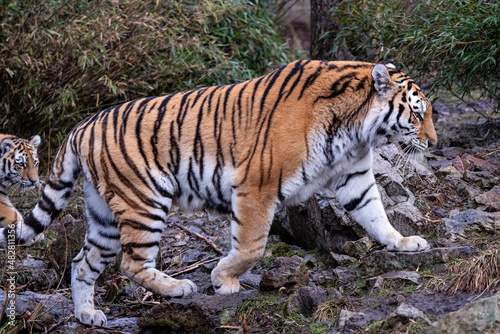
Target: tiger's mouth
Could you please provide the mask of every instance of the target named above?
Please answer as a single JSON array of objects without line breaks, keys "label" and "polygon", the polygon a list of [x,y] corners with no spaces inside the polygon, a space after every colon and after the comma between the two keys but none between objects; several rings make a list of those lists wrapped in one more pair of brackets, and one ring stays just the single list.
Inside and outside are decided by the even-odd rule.
[{"label": "tiger's mouth", "polygon": [[413,138],[412,140],[411,138],[411,146],[419,151],[426,151],[428,148],[428,142],[430,142],[426,139]]}]

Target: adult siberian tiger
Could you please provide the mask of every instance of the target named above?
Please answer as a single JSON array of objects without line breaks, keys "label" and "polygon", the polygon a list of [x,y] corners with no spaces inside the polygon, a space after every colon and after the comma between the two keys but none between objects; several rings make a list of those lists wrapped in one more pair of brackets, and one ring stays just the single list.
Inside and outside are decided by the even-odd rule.
[{"label": "adult siberian tiger", "polygon": [[8,197],[8,190],[12,187],[16,187],[23,191],[32,190],[38,183],[38,165],[37,148],[40,143],[40,138],[38,135],[30,138],[28,140],[11,135],[0,134],[0,221],[1,225],[6,227],[19,222],[22,218],[20,214],[12,204]]},{"label": "adult siberian tiger", "polygon": [[72,287],[76,318],[86,324],[107,324],[103,312],[94,309],[94,281],[119,251],[123,251],[121,270],[133,281],[162,296],[185,296],[197,290],[190,280],[176,280],[155,269],[155,260],[169,210],[173,202],[186,210],[208,209],[231,214],[232,248],[212,272],[212,282],[217,293],[228,294],[239,290],[238,277],[247,271],[263,254],[272,218],[278,202],[288,205],[303,201],[322,188],[329,187],[352,216],[372,237],[392,250],[415,251],[426,249],[429,243],[417,236],[404,237],[393,228],[386,217],[372,171],[371,147],[400,140],[422,151],[436,141],[429,102],[414,82],[389,63],[385,65],[355,62],[295,61],[260,78],[237,84],[196,89],[160,97],[144,98],[106,109],[82,121],[69,133],[59,150],[49,180],[37,205],[18,226],[16,233],[22,243],[33,240],[64,208],[81,171],[83,172],[88,229],[83,247],[72,263]]}]

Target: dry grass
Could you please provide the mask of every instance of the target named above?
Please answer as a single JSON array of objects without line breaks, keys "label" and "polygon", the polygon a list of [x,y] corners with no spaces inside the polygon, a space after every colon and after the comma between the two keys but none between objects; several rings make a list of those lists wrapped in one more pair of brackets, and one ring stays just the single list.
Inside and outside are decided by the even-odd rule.
[{"label": "dry grass", "polygon": [[450,266],[449,271],[454,277],[453,283],[448,287],[446,291],[452,294],[456,294],[460,292],[473,293],[481,293],[493,290],[497,287],[500,282],[500,270],[498,266],[499,253],[499,249],[492,249],[485,252],[479,256],[465,261],[460,261]]}]

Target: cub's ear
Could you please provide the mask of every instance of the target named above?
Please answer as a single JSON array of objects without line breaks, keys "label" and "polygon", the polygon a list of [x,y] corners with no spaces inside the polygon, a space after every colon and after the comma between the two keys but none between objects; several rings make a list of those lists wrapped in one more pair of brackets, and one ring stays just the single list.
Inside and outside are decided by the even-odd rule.
[{"label": "cub's ear", "polygon": [[2,157],[2,158],[11,150],[14,145],[13,141],[7,138],[4,138],[0,143],[0,157]]},{"label": "cub's ear", "polygon": [[41,139],[39,135],[35,135],[35,136],[29,138],[29,142],[36,150],[39,145],[41,141]]},{"label": "cub's ear", "polygon": [[372,76],[374,80],[374,85],[375,89],[381,96],[385,96],[388,92],[392,90],[394,84],[390,77],[386,66],[382,64],[376,64],[372,71]]}]

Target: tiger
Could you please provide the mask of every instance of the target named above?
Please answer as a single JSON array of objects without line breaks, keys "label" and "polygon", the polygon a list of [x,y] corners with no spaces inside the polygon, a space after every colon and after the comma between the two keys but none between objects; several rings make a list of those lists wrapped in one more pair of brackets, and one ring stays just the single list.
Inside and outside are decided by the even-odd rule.
[{"label": "tiger", "polygon": [[2,226],[7,227],[16,224],[22,220],[22,216],[11,202],[8,196],[8,191],[12,188],[17,188],[22,191],[28,191],[34,189],[39,183],[38,168],[39,162],[37,154],[37,149],[41,141],[40,137],[36,135],[28,139],[20,138],[16,136],[5,134],[0,134],[0,222]]},{"label": "tiger", "polygon": [[[399,70],[391,63],[379,64],[351,61],[324,61],[298,60],[260,77],[234,84],[193,89],[164,96],[143,98],[105,109],[83,120],[72,129],[60,146],[50,175],[37,204],[16,227],[16,237],[20,243],[32,242],[63,210],[82,172],[88,226],[83,247],[72,262],[71,283],[76,318],[83,324],[105,326],[107,321],[103,312],[94,307],[94,283],[107,265],[122,250],[121,272],[146,289],[165,297],[182,297],[197,291],[196,285],[188,279],[175,279],[156,269],[155,262],[169,211],[173,204],[187,211],[203,209],[229,215],[232,247],[211,272],[211,280],[216,294],[238,293],[240,287],[238,278],[252,267],[263,254],[277,204],[293,205],[304,201],[323,188],[332,190],[342,205],[370,236],[392,251],[421,251],[429,248],[428,241],[418,236],[403,237],[388,221],[372,170],[372,147],[399,141],[422,152],[437,142],[430,102],[411,78]],[[9,231],[5,228],[0,234],[5,241]]]}]

